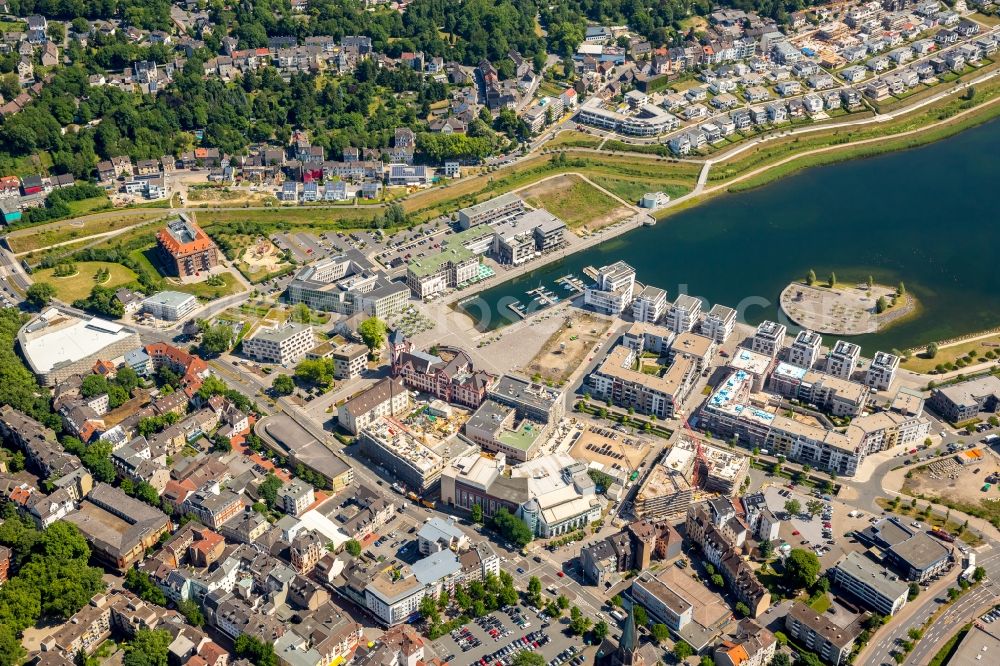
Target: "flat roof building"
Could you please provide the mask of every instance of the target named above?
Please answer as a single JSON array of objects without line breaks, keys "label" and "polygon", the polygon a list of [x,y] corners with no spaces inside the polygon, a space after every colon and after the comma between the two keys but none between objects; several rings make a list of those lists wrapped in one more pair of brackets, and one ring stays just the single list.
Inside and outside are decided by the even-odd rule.
[{"label": "flat roof building", "polygon": [[865,382],[872,389],[878,391],[885,391],[889,389],[894,380],[900,364],[900,358],[894,354],[878,351],[874,356],[866,373]]},{"label": "flat roof building", "polygon": [[462,209],[458,211],[458,220],[462,229],[468,229],[475,226],[492,223],[518,214],[527,208],[524,201],[514,193],[507,193],[491,199]]},{"label": "flat roof building", "polygon": [[248,356],[258,361],[283,365],[293,364],[305,357],[309,351],[315,347],[315,337],[311,325],[287,322],[273,327],[260,327],[250,336],[244,339],[242,344],[243,352]]},{"label": "flat roof building", "polygon": [[173,291],[163,291],[146,298],[142,302],[142,312],[158,319],[170,321],[179,321],[192,312],[197,307],[197,299],[191,294]]},{"label": "flat roof building", "polygon": [[720,345],[724,343],[732,333],[735,328],[736,320],[736,310],[727,306],[715,304],[702,320],[700,329],[702,334],[712,338]]},{"label": "flat roof building", "polygon": [[850,379],[858,364],[861,350],[857,344],[852,343],[842,340],[838,340],[833,349],[827,354],[825,368],[825,373],[844,379]]},{"label": "flat roof building", "polygon": [[794,341],[791,346],[789,351],[788,362],[796,366],[807,369],[812,369],[815,365],[819,358],[822,342],[822,336],[818,333],[804,329],[798,332]]},{"label": "flat roof building", "polygon": [[361,430],[359,439],[360,449],[364,455],[388,469],[400,481],[419,494],[424,492],[439,479],[444,468],[444,461],[441,456],[425,445],[407,428],[403,424],[388,417],[383,416],[378,418]]},{"label": "flat roof building", "polygon": [[381,380],[364,392],[352,398],[338,408],[338,424],[352,434],[356,435],[365,427],[376,419],[383,416],[396,416],[406,411],[409,406],[409,393],[398,379],[386,378]]},{"label": "flat roof building", "polygon": [[785,625],[788,635],[800,645],[813,652],[829,665],[838,666],[846,661],[851,652],[855,641],[863,630],[861,617],[845,627],[838,626],[825,616],[818,613],[802,602],[794,602],[785,618]]},{"label": "flat roof building", "polygon": [[[685,294],[680,294],[668,308],[665,317],[665,325],[676,334],[692,331],[701,313],[702,301],[695,297]],[[719,322],[722,327],[728,326],[729,320],[728,314],[720,310],[716,313],[723,320]],[[708,336],[717,339],[724,332],[713,329]],[[735,311],[732,320],[735,326]]]},{"label": "flat roof building", "polygon": [[995,413],[1000,407],[1000,378],[992,375],[988,375],[955,384],[933,389],[928,404],[932,409],[952,423],[959,423],[976,417],[981,413]]},{"label": "flat roof building", "polygon": [[386,275],[374,269],[369,261],[358,251],[352,250],[343,255],[326,258],[300,270],[288,285],[286,292],[291,304],[304,303],[313,309],[336,312],[347,315],[362,313],[384,319],[400,312],[406,307],[409,297],[409,290],[406,285],[389,281]]},{"label": "flat roof building", "polygon": [[771,321],[764,320],[757,328],[750,341],[750,347],[752,351],[775,358],[783,346],[785,334],[787,329],[784,325]]},{"label": "flat roof building", "polygon": [[75,374],[89,374],[96,361],[117,359],[127,352],[142,347],[138,334],[134,329],[100,318],[80,315],[70,310],[57,307],[48,307],[18,331],[18,343],[29,366],[43,384],[51,386],[61,382]]},{"label": "flat roof building", "polygon": [[851,597],[873,611],[884,616],[892,616],[906,604],[909,586],[896,575],[857,552],[848,552],[836,565],[832,570],[833,582]]},{"label": "flat roof building", "polygon": [[596,284],[586,288],[584,295],[584,303],[606,314],[620,314],[632,303],[636,274],[635,269],[623,261],[619,261],[612,264],[603,266],[598,270]]}]

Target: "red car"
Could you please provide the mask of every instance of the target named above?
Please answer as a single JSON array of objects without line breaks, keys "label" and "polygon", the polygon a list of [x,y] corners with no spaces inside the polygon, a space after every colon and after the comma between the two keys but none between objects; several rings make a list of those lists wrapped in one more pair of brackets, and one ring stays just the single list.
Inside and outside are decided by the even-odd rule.
[{"label": "red car", "polygon": [[800,535],[799,531],[795,530],[797,531],[793,531],[792,534],[794,536],[798,536]]},{"label": "red car", "polygon": [[558,577],[564,577],[565,575],[562,571],[558,571],[560,572],[557,572]]}]

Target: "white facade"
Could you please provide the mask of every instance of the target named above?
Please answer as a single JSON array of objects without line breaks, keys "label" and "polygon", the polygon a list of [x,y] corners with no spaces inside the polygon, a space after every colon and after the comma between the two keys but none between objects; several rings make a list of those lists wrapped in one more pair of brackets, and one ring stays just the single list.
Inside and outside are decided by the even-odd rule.
[{"label": "white facade", "polygon": [[796,366],[807,369],[812,369],[818,361],[822,342],[822,336],[818,333],[804,329],[799,331],[789,351],[789,363]]},{"label": "white facade", "polygon": [[751,350],[757,353],[766,355],[775,358],[782,347],[787,328],[785,326],[772,321],[765,320],[758,327],[751,339]]},{"label": "white facade", "polygon": [[825,372],[829,374],[844,379],[850,379],[857,366],[861,351],[858,345],[841,340],[838,340],[834,348],[827,355]]},{"label": "white facade", "polygon": [[702,306],[701,300],[695,297],[681,293],[670,306],[667,311],[665,319],[666,326],[675,333],[679,333],[690,332],[694,327],[700,315]]},{"label": "white facade", "polygon": [[305,357],[308,352],[316,346],[315,337],[311,326],[293,323],[287,323],[280,326],[259,329],[251,336],[243,340],[243,352],[248,356],[258,361],[286,365],[292,364]]},{"label": "white facade", "polygon": [[879,351],[872,360],[871,364],[867,372],[865,381],[868,386],[875,390],[889,390],[900,364],[900,358],[896,355]]},{"label": "white facade", "polygon": [[720,345],[724,343],[732,333],[735,328],[736,320],[736,311],[729,307],[717,304],[707,313],[701,324],[701,330],[702,334],[713,339]]}]

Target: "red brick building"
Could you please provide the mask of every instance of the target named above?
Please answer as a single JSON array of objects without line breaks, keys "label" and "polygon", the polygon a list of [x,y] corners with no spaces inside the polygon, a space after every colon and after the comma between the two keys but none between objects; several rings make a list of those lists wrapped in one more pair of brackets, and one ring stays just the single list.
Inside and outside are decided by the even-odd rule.
[{"label": "red brick building", "polygon": [[156,233],[159,247],[169,265],[173,266],[180,277],[194,276],[209,271],[219,263],[218,250],[211,238],[197,225],[185,217],[181,216],[167,223],[167,226]]}]

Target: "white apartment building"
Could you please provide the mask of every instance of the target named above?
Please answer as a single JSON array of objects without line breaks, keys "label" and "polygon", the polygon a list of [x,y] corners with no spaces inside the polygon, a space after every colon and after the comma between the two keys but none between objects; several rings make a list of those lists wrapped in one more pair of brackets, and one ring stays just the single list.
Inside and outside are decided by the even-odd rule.
[{"label": "white apartment building", "polygon": [[736,324],[736,313],[735,309],[716,303],[706,315],[702,321],[700,326],[702,335],[712,338],[720,345],[724,343],[732,333]]},{"label": "white apartment building", "polygon": [[839,339],[833,349],[827,354],[825,372],[828,374],[845,379],[850,379],[857,366],[859,360],[861,349],[857,344],[847,342]]},{"label": "white apartment building", "polygon": [[357,434],[364,428],[375,420],[384,416],[393,416],[405,412],[409,407],[409,393],[402,384],[400,380],[385,378],[366,391],[348,401],[339,407],[337,419],[339,425],[352,434]]},{"label": "white apartment building", "polygon": [[900,358],[896,355],[879,351],[875,355],[866,374],[865,383],[874,390],[889,390],[900,364]]},{"label": "white apartment building", "polygon": [[290,483],[280,487],[277,498],[281,501],[284,512],[289,515],[298,516],[302,514],[315,500],[315,495],[313,487],[309,484],[299,479],[295,479]]},{"label": "white apartment building", "polygon": [[597,310],[609,314],[619,315],[631,304],[635,283],[635,269],[623,261],[619,261],[612,264],[601,267],[598,273],[596,285],[587,288],[585,292],[585,304],[593,307]]},{"label": "white apartment building", "polygon": [[646,286],[636,298],[632,305],[632,311],[633,319],[637,322],[656,323],[664,314],[666,310],[666,291],[652,286]]},{"label": "white apartment building", "polygon": [[787,328],[785,326],[769,320],[765,320],[758,327],[755,333],[751,338],[751,350],[757,353],[766,355],[775,358],[782,347]]},{"label": "white apartment building", "polygon": [[884,616],[891,616],[901,610],[906,603],[908,595],[908,584],[896,575],[859,553],[851,552],[842,558],[832,570],[833,582],[849,595],[866,607]]},{"label": "white apartment building", "polygon": [[822,336],[818,333],[804,329],[799,331],[795,339],[790,348],[788,362],[796,366],[807,369],[812,369],[815,365],[819,358],[822,342]]},{"label": "white apartment building", "polygon": [[314,334],[311,326],[292,322],[288,322],[282,325],[268,328],[260,328],[251,336],[243,340],[243,353],[257,361],[284,365],[293,364],[305,357],[308,352],[315,347],[316,343]]},{"label": "white apartment building", "polygon": [[692,331],[701,313],[702,303],[700,299],[686,294],[680,294],[668,308],[665,318],[665,325],[675,333],[682,333]]}]

